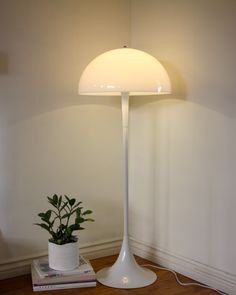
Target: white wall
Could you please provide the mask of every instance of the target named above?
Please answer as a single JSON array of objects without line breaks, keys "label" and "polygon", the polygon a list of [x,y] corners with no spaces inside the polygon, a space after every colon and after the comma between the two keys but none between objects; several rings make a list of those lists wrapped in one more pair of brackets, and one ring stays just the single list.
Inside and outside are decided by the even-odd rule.
[{"label": "white wall", "polygon": [[236,184],[235,180],[236,170],[236,135],[235,131],[236,99],[235,81],[236,71],[235,15],[236,11],[236,2],[229,0],[180,0],[176,1],[156,0],[131,0],[132,47],[145,50],[163,62],[169,72],[173,86],[173,95],[166,97],[138,98],[133,101],[131,119],[130,168],[131,220],[131,235],[137,240],[141,240],[157,249],[161,249],[178,257],[183,257],[226,273],[236,274],[236,238],[235,234],[236,214]]},{"label": "white wall", "polygon": [[136,98],[131,100],[130,161],[130,191],[131,233],[134,238],[170,253],[231,274],[236,274],[236,241],[234,233],[236,200],[234,176],[236,172],[235,151],[236,146],[235,129],[235,40],[234,36],[236,3],[232,0],[168,0],[131,0],[131,14],[128,0],[51,0],[47,1],[13,0],[0,0],[0,263],[39,254],[46,249],[47,234],[33,226],[37,213],[47,207],[45,197],[56,192],[77,196],[90,208],[94,210],[96,222],[80,235],[81,243],[117,238],[122,234],[121,135],[119,98],[78,97],[77,92],[77,83],[82,70],[91,59],[103,51],[129,44],[130,20],[131,26],[132,46],[146,51],[157,57],[167,69],[172,80],[173,94],[167,97]]},{"label": "white wall", "polygon": [[81,72],[90,60],[102,52],[129,43],[129,3],[125,0],[63,0],[35,1],[27,0],[1,1],[0,1],[0,208],[0,263],[39,254],[47,248],[47,233],[32,224],[38,221],[37,213],[47,208],[46,196],[56,193],[72,195],[83,201],[86,207],[94,210],[95,223],[87,226],[88,230],[80,232],[80,244],[120,237],[122,231],[121,164],[121,120],[119,99],[79,97],[77,93],[78,82]]}]

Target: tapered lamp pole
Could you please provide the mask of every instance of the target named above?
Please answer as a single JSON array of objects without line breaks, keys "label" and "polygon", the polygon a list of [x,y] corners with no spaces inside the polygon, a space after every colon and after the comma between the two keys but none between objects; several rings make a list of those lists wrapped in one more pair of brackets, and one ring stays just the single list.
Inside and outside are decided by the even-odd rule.
[{"label": "tapered lamp pole", "polygon": [[129,226],[128,193],[128,146],[129,112],[129,92],[121,92],[122,118],[123,142],[123,179],[124,201],[124,226],[122,247],[118,258],[113,266],[101,270],[97,272],[97,280],[101,283],[108,286],[118,288],[137,288],[152,284],[157,278],[155,273],[147,269],[140,267],[136,262],[130,248],[129,241]]}]

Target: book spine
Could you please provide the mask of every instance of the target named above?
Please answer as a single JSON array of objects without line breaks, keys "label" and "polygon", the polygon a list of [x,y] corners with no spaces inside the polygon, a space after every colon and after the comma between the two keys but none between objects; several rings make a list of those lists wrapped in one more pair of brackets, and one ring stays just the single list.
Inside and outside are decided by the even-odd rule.
[{"label": "book spine", "polygon": [[33,285],[33,291],[40,291],[57,290],[63,289],[78,288],[95,287],[96,285],[96,281],[92,282],[76,283],[66,284],[62,284],[46,285],[42,285],[36,286],[38,285]]},{"label": "book spine", "polygon": [[95,274],[91,276],[72,277],[64,278],[43,279],[37,278],[34,277],[34,284],[37,285],[47,285],[56,284],[75,283],[79,283],[95,281],[96,280],[96,276]]}]

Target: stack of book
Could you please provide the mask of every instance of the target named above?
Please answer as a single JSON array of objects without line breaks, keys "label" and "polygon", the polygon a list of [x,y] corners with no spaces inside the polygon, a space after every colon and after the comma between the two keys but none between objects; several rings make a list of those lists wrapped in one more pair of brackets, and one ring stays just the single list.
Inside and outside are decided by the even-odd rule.
[{"label": "stack of book", "polygon": [[94,271],[90,263],[84,257],[80,256],[80,262],[79,267],[75,269],[70,271],[59,271],[51,269],[48,264],[48,258],[46,257],[34,260],[31,266],[31,273],[32,279],[33,291],[43,291],[64,289],[75,288],[93,287],[96,286],[96,276]]}]

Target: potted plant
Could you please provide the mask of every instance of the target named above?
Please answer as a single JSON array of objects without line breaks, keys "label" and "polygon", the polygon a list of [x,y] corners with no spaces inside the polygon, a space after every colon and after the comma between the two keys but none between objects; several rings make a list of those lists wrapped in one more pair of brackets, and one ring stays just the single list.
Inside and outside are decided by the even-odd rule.
[{"label": "potted plant", "polygon": [[[48,242],[49,267],[58,270],[69,270],[73,269],[77,267],[79,263],[79,259],[78,240],[74,233],[75,231],[85,229],[81,226],[84,222],[91,221],[95,221],[92,219],[87,217],[93,212],[90,210],[84,210],[82,206],[81,207],[82,202],[78,201],[74,198],[70,198],[64,194],[64,196],[55,194],[54,193],[53,197],[47,197],[48,201],[53,208],[44,212],[38,214],[42,221],[43,222],[34,224],[37,225],[49,232],[50,236],[51,236]],[[72,217],[74,217],[73,222]]]}]

